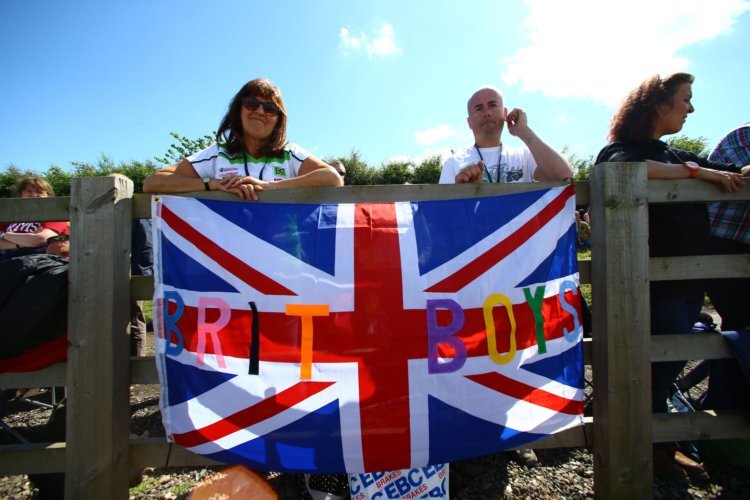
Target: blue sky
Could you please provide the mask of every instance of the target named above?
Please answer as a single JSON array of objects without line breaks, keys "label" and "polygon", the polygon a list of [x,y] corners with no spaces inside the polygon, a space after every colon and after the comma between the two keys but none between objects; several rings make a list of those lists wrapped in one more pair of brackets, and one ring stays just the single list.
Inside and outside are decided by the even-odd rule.
[{"label": "blue sky", "polygon": [[[578,155],[595,154],[604,144],[609,121],[623,93],[650,74],[681,70],[695,73],[694,112],[682,132],[716,142],[727,130],[750,119],[750,3],[746,0],[627,0],[530,0],[525,2],[416,0],[350,1],[151,0],[103,1],[3,0],[0,4],[0,169],[12,164],[24,169],[45,170],[53,163],[67,169],[72,161],[94,162],[103,152],[116,161],[145,160],[164,154],[172,142],[169,131],[195,138],[216,129],[230,99],[245,82],[261,75],[271,78],[282,91],[289,116],[288,137],[321,158],[348,154],[355,147],[371,166],[393,159],[415,159],[473,143],[466,122],[466,100],[478,85],[493,84],[504,90],[506,106],[526,109],[531,127],[554,148],[568,147]],[[505,144],[519,144],[505,133]]]}]

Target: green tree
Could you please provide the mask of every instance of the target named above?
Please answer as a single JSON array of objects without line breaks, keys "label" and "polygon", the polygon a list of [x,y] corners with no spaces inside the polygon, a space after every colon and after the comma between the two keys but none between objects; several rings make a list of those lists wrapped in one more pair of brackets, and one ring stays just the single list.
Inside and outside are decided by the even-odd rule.
[{"label": "green tree", "polygon": [[48,182],[57,196],[69,196],[71,183],[73,177],[83,177],[104,176],[114,173],[120,173],[130,178],[134,183],[134,192],[141,192],[144,179],[156,169],[156,165],[150,161],[139,161],[123,162],[116,164],[106,155],[102,155],[95,163],[79,162],[72,162],[73,171],[69,172],[56,165],[51,165],[46,172],[37,172],[29,170],[23,171],[12,165],[6,167],[4,171],[0,171],[0,197],[12,197],[14,188],[20,178],[30,176],[41,177]]},{"label": "green tree", "polygon": [[329,164],[336,160],[341,160],[346,169],[346,185],[372,185],[376,174],[375,169],[367,165],[361,158],[360,152],[356,149],[352,149],[348,156],[331,157],[324,160]]},{"label": "green tree", "polygon": [[411,161],[393,161],[382,165],[380,169],[378,169],[374,179],[375,184],[388,185],[398,185],[412,182],[414,165]]},{"label": "green tree", "polygon": [[440,155],[434,155],[425,159],[414,169],[412,181],[411,182],[415,184],[437,184],[439,180],[442,167],[441,159]]},{"label": "green tree", "polygon": [[14,188],[19,179],[26,176],[39,175],[31,170],[22,171],[12,164],[7,166],[3,172],[0,172],[0,197],[12,197]]},{"label": "green tree", "polygon": [[106,176],[115,171],[116,166],[114,162],[110,157],[105,154],[101,154],[98,160],[94,163],[81,162],[75,161],[71,162],[73,169],[74,177]]},{"label": "green tree", "polygon": [[708,139],[702,136],[699,136],[695,138],[691,138],[683,134],[669,137],[666,142],[670,147],[687,151],[692,152],[700,156],[708,156],[709,152],[708,145]]},{"label": "green tree", "polygon": [[[158,167],[152,160],[115,163],[109,156],[102,154],[94,163],[73,161],[71,173],[54,164],[44,173],[27,170],[22,171],[14,165],[10,165],[0,172],[0,197],[13,197],[13,189],[20,178],[28,176],[38,176],[44,178],[51,186],[57,196],[68,196],[70,192],[70,185],[73,177],[105,176],[114,173],[120,173],[130,178],[134,183],[134,192],[142,192],[143,181]],[[165,156],[154,158],[158,162],[166,164],[175,163],[180,161],[194,152],[209,146],[214,140],[214,136],[206,135],[197,139],[190,139],[170,131],[170,135],[178,141],[170,147]]]},{"label": "green tree", "polygon": [[0,197],[14,197],[14,187],[20,179],[24,177],[39,177],[45,179],[50,185],[57,196],[67,196],[69,193],[71,175],[58,166],[54,165],[50,166],[47,172],[42,173],[29,170],[22,171],[13,165],[9,165],[4,171],[0,172]]},{"label": "green tree", "polygon": [[584,158],[580,157],[574,153],[570,153],[570,149],[568,146],[564,146],[560,152],[562,156],[566,158],[574,173],[573,179],[576,181],[587,181],[589,178],[590,169],[594,164],[594,157],[590,154]]},{"label": "green tree", "polygon": [[98,160],[94,164],[83,162],[72,162],[75,171],[71,177],[104,176],[114,173],[120,173],[130,178],[134,183],[134,192],[142,192],[142,187],[144,179],[156,170],[157,166],[151,160],[141,161],[122,162],[116,165],[112,159],[106,155],[102,154]]},{"label": "green tree", "polygon": [[134,192],[143,192],[143,180],[157,169],[157,165],[149,160],[145,161],[133,161],[129,163],[120,163],[114,172],[123,174],[132,180],[134,184]]},{"label": "green tree", "polygon": [[66,172],[60,167],[56,165],[52,165],[43,175],[44,179],[50,184],[56,196],[68,196],[70,193],[70,185],[72,177],[70,173]]},{"label": "green tree", "polygon": [[172,144],[163,157],[155,157],[156,162],[164,164],[174,164],[179,162],[188,156],[207,147],[215,142],[216,131],[209,135],[207,134],[197,139],[191,139],[180,135],[174,132],[169,133],[178,142]]}]

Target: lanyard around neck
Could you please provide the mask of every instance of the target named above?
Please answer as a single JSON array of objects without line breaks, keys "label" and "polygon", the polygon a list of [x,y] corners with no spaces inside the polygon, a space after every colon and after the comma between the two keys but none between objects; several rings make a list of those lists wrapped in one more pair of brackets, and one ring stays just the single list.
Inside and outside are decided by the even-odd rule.
[{"label": "lanyard around neck", "polygon": [[[484,160],[480,150],[476,144],[474,146],[480,158],[483,163],[485,172],[486,172],[489,182],[489,183],[493,183],[493,180],[489,171],[486,163]],[[499,183],[500,175],[500,166],[502,154],[502,150],[503,148],[501,143],[499,147],[498,158],[498,165],[496,178],[495,183]]]},{"label": "lanyard around neck", "polygon": [[[247,158],[248,156],[246,152],[243,152],[244,168],[246,176],[249,176],[248,162]],[[261,180],[267,163],[267,158],[266,156],[266,162],[265,160],[259,175],[257,179]]]}]

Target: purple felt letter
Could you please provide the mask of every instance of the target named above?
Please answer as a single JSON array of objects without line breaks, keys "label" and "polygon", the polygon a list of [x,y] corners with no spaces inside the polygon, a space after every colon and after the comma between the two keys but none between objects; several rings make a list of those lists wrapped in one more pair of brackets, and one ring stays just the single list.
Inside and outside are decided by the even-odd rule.
[{"label": "purple felt letter", "polygon": [[[464,323],[464,314],[459,304],[451,299],[427,300],[426,308],[428,332],[428,373],[450,373],[458,370],[464,365],[466,358],[466,346],[460,339],[452,336],[461,329]],[[439,344],[449,344],[455,350],[455,358],[441,363],[438,358],[438,348]],[[437,325],[437,309],[446,309],[452,313],[452,321],[446,326]]]}]

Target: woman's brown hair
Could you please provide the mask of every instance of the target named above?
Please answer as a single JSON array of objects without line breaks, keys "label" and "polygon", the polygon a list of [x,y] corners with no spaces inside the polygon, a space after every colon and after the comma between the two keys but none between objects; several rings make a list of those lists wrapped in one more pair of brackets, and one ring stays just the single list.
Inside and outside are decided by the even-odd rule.
[{"label": "woman's brown hair", "polygon": [[19,179],[17,182],[14,189],[14,193],[16,197],[21,197],[22,192],[29,190],[36,192],[45,192],[50,198],[55,196],[53,189],[47,181],[38,177],[29,176]]},{"label": "woman's brown hair", "polygon": [[246,83],[233,98],[220,124],[216,137],[217,142],[225,142],[228,153],[235,154],[245,151],[244,137],[241,118],[242,98],[249,96],[257,97],[271,101],[279,107],[280,111],[275,128],[259,152],[260,156],[270,156],[281,151],[286,144],[286,114],[280,90],[269,79],[259,78]]},{"label": "woman's brown hair", "polygon": [[645,142],[651,139],[655,129],[658,117],[658,105],[672,106],[672,100],[678,89],[682,84],[688,83],[692,84],[694,80],[693,75],[686,73],[674,73],[662,79],[659,75],[650,77],[629,93],[612,119],[608,136],[609,141],[640,142]]}]

